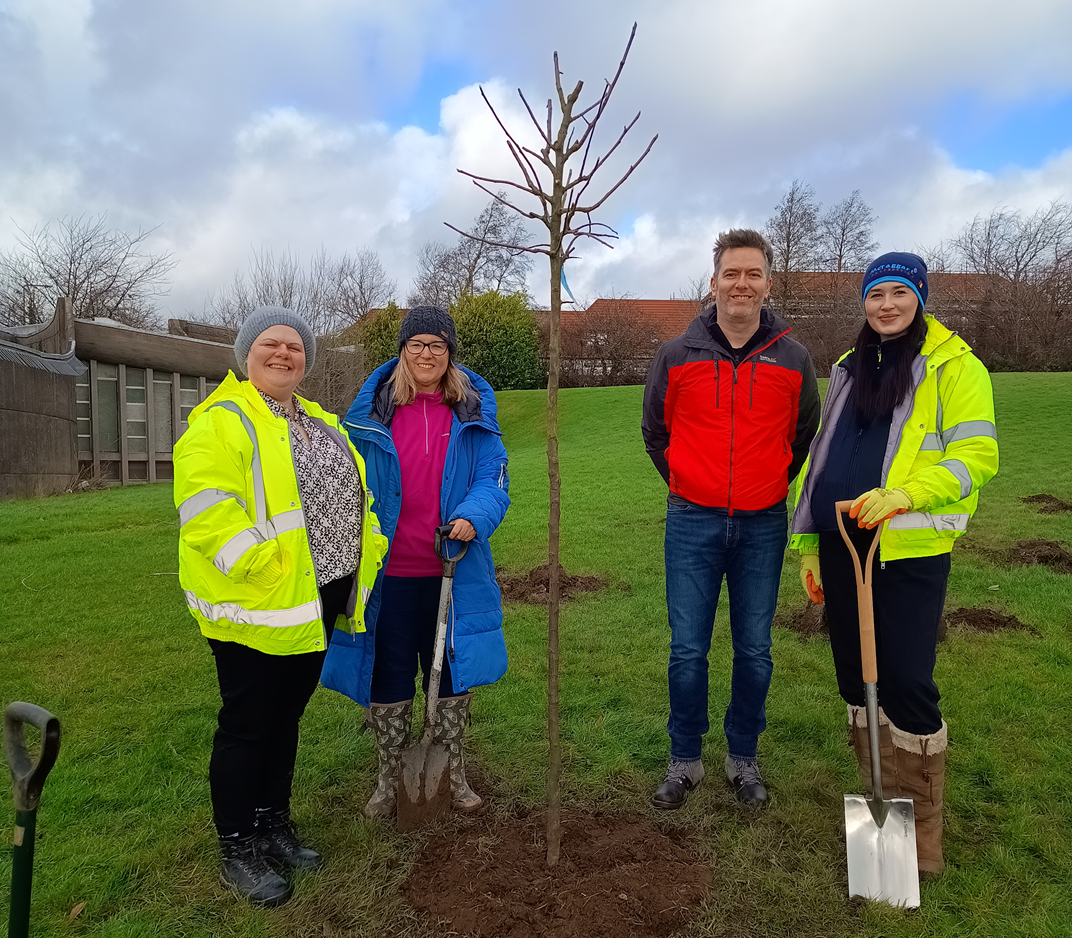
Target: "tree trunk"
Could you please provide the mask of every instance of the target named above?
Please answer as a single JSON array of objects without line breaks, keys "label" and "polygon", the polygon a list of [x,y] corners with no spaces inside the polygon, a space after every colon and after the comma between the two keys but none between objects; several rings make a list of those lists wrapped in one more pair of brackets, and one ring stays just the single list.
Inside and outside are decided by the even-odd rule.
[{"label": "tree trunk", "polygon": [[558,862],[561,839],[561,809],[560,781],[562,764],[559,719],[559,671],[560,539],[561,485],[558,452],[558,399],[561,345],[561,277],[563,264],[559,234],[551,233],[553,241],[550,260],[551,299],[547,410],[546,423],[549,488],[548,562],[549,566],[548,641],[548,720],[549,766],[547,788],[548,807],[547,820],[547,865],[553,868]]}]

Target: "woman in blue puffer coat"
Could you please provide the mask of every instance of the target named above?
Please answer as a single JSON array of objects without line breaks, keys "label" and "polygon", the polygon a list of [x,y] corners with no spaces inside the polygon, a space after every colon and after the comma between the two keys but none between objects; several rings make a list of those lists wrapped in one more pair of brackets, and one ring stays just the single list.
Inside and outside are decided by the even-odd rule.
[{"label": "woman in blue puffer coat", "polygon": [[342,424],[365,461],[368,484],[375,494],[381,530],[391,545],[366,608],[364,634],[335,630],[324,666],[321,683],[368,707],[378,753],[379,773],[376,787],[364,811],[370,817],[390,817],[396,809],[398,764],[410,732],[418,663],[427,694],[442,572],[433,547],[434,529],[443,523],[452,525],[451,538],[469,542],[469,549],[455,570],[434,740],[449,747],[452,805],[463,812],[478,808],[482,800],[466,783],[462,739],[471,704],[471,688],[497,681],[507,668],[501,599],[488,540],[501,522],[509,504],[507,458],[497,421],[497,406],[491,386],[477,374],[454,363],[457,342],[454,322],[446,311],[430,306],[411,309],[399,330],[399,356],[377,369],[362,387]]}]

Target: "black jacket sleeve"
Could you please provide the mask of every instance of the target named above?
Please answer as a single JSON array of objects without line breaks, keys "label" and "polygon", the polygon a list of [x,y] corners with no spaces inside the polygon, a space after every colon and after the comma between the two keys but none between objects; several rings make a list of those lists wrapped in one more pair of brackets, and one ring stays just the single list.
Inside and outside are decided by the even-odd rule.
[{"label": "black jacket sleeve", "polygon": [[791,484],[798,474],[808,454],[811,443],[819,427],[821,412],[821,407],[815,371],[810,355],[805,350],[805,358],[798,404],[798,417],[793,441],[791,445],[792,459],[788,473],[788,480]]},{"label": "black jacket sleeve", "polygon": [[670,470],[665,453],[670,441],[670,434],[666,427],[664,417],[664,405],[668,382],[667,348],[669,343],[664,343],[657,351],[649,370],[644,393],[641,428],[646,450],[653,463],[665,482],[669,485]]}]

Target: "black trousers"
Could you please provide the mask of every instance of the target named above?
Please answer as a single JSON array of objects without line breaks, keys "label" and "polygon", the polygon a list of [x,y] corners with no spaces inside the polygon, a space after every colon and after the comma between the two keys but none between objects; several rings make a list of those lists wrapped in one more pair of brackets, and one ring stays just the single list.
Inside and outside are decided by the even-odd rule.
[{"label": "black trousers", "polygon": [[[375,655],[371,688],[371,702],[390,703],[414,698],[418,663],[423,674],[423,690],[427,693],[433,653],[434,639],[442,581],[440,577],[402,577],[384,576],[381,588],[382,599],[376,625]],[[449,631],[439,687],[439,696],[444,697],[454,696],[449,656],[450,638]]]},{"label": "black trousers", "polygon": [[[295,655],[270,655],[238,643],[209,639],[217,669],[222,701],[209,769],[214,821],[220,836],[253,834],[256,808],[285,809],[289,807],[301,716],[318,683],[327,650]],[[319,588],[325,622],[333,623],[346,606],[353,580],[345,576]]]},{"label": "black trousers", "polygon": [[[928,735],[941,729],[940,694],[933,678],[940,620],[942,616],[950,566],[950,554],[881,562],[873,560],[873,595],[878,671],[878,701],[895,727],[915,735]],[[832,649],[840,694],[848,704],[864,706],[857,597],[852,558],[839,532],[820,534],[820,565]],[[875,532],[860,529],[851,521],[846,528],[863,563]]]}]

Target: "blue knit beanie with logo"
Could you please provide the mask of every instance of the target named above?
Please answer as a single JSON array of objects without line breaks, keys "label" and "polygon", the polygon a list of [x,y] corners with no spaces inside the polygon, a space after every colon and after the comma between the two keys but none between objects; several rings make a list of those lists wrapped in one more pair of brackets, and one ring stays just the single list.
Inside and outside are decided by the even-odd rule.
[{"label": "blue knit beanie with logo", "polygon": [[311,327],[298,313],[286,308],[274,306],[262,306],[252,312],[243,323],[237,335],[234,348],[236,360],[243,375],[247,373],[246,365],[248,356],[253,343],[261,333],[275,325],[283,325],[293,328],[300,336],[304,345],[307,375],[313,371],[316,354],[316,339]]},{"label": "blue knit beanie with logo", "polygon": [[920,309],[925,307],[928,294],[928,281],[926,264],[918,255],[906,252],[889,252],[875,259],[868,267],[863,278],[861,298],[865,299],[869,290],[876,284],[891,281],[905,284],[913,290],[919,299]]}]

